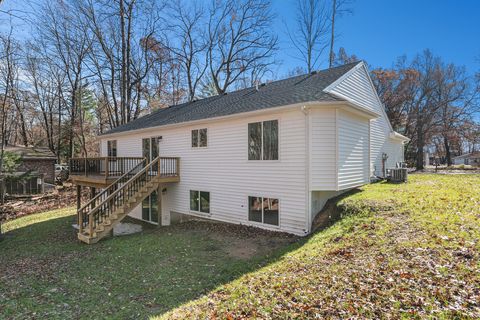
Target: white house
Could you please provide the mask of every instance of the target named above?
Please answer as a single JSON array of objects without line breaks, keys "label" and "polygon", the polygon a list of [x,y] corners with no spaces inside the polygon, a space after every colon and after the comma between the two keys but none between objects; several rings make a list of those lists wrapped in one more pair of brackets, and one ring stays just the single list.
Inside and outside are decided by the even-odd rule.
[{"label": "white house", "polygon": [[356,187],[369,183],[373,177],[383,177],[386,168],[395,167],[396,162],[403,162],[403,145],[407,138],[393,131],[383,107],[374,88],[364,63],[360,62],[264,84],[254,87],[162,109],[112,130],[101,136],[101,156],[132,157],[178,157],[178,181],[159,183],[160,187],[142,199],[142,203],[127,211],[130,216],[155,223],[168,224],[173,215],[184,214],[233,223],[251,225],[301,235],[310,233],[313,219],[329,198]]},{"label": "white house", "polygon": [[461,164],[467,165],[480,166],[480,152],[471,152],[473,153],[464,154],[453,158],[454,164],[457,165],[463,165]]}]

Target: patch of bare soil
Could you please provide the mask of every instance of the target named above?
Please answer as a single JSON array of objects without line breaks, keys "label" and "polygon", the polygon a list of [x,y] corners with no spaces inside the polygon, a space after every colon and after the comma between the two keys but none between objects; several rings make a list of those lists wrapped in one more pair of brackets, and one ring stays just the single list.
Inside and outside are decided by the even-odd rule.
[{"label": "patch of bare soil", "polygon": [[[16,199],[8,199],[4,205],[0,207],[0,222],[2,222],[18,218],[26,215],[68,207],[76,204],[76,191],[74,187],[70,185],[63,187],[57,187],[52,191],[42,195],[28,197],[24,197]],[[88,197],[86,187],[82,196],[82,202],[87,201]]]},{"label": "patch of bare soil", "polygon": [[191,220],[172,226],[175,228],[187,229],[190,231],[196,231],[204,233],[216,241],[222,243],[222,248],[227,254],[233,258],[242,259],[249,259],[255,256],[280,248],[297,241],[300,237],[285,233],[270,231],[250,226],[231,224],[218,222]]}]

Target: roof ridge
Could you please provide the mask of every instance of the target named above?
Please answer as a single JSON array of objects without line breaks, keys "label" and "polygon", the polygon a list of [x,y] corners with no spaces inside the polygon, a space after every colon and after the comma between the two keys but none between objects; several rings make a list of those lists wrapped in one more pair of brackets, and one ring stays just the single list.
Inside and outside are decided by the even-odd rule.
[{"label": "roof ridge", "polygon": [[128,131],[186,122],[246,112],[311,101],[336,101],[344,100],[322,91],[328,86],[357,65],[363,62],[359,61],[343,65],[273,81],[264,86],[260,86],[258,90],[253,86],[233,91],[226,94],[220,94],[159,109],[106,132],[105,135]]},{"label": "roof ridge", "polygon": [[[356,65],[364,61],[360,60],[358,61],[349,63],[342,65],[332,67],[313,71],[309,73],[305,73],[298,75],[281,79],[273,80],[266,85],[269,85],[297,78],[309,76],[314,75],[318,75],[325,72],[331,71],[334,69],[338,69],[346,67],[352,65]],[[203,98],[192,101],[184,102],[180,104],[176,105],[169,106],[168,108],[182,105],[205,100],[210,98],[217,97],[221,97],[227,94],[232,94],[251,89],[256,89],[256,85],[232,91]]]}]

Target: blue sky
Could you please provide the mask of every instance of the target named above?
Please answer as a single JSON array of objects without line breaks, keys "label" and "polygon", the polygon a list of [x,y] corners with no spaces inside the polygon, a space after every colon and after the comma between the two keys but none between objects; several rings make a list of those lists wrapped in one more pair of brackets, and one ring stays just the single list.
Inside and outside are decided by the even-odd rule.
[{"label": "blue sky", "polygon": [[[349,54],[353,53],[368,62],[371,67],[390,67],[398,56],[405,55],[411,57],[427,48],[431,49],[433,53],[442,57],[444,61],[466,66],[467,70],[470,74],[480,70],[480,1],[475,0],[355,0],[351,6],[353,10],[352,15],[342,17],[337,26],[339,33],[336,49],[341,46],[345,48]],[[278,15],[277,29],[281,40],[282,51],[280,57],[284,64],[282,70],[292,68],[300,62],[292,57],[295,53],[283,31],[282,19],[294,23],[295,0],[272,0],[275,11]],[[322,67],[326,67],[327,59],[326,54]]]},{"label": "blue sky", "polygon": [[[360,58],[366,60],[371,67],[390,67],[398,57],[405,54],[410,58],[428,47],[433,53],[442,57],[444,61],[466,66],[468,72],[472,74],[480,70],[480,0],[353,0],[352,6],[353,14],[341,18],[337,24],[338,36],[336,43],[336,51],[340,47],[344,47],[349,54],[354,53]],[[278,54],[278,59],[281,63],[277,68],[280,77],[296,66],[301,65],[300,61],[294,58],[296,54],[286,35],[284,21],[293,25],[296,0],[272,0],[274,11],[277,15],[275,30],[279,36],[281,49]],[[4,0],[2,9],[8,8],[31,11],[31,4],[43,0]],[[20,35],[28,36],[28,25],[20,25],[17,20],[16,29]],[[0,26],[0,31],[5,30],[7,21],[3,20]],[[321,68],[326,67],[327,63],[327,55],[325,54]]]}]

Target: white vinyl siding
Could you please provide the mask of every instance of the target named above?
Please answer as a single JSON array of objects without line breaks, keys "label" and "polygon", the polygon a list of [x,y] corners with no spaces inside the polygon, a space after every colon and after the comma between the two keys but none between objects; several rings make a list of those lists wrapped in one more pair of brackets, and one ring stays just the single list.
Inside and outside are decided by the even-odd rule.
[{"label": "white vinyl siding", "polygon": [[326,109],[318,109],[310,110],[310,162],[311,190],[336,190],[336,109]]},{"label": "white vinyl siding", "polygon": [[382,169],[382,154],[386,153],[389,157],[386,163],[387,168],[394,166],[396,162],[401,161],[400,158],[403,159],[403,145],[399,142],[393,141],[390,137],[391,128],[385,112],[380,102],[370,81],[369,76],[365,67],[362,65],[358,67],[349,75],[335,86],[329,90],[330,93],[345,98],[362,107],[370,111],[378,113],[381,117],[371,120],[370,131],[370,158],[372,174],[379,176],[383,176]]},{"label": "white vinyl siding", "polygon": [[338,132],[338,190],[347,189],[369,183],[369,120],[358,116],[346,111],[339,110],[337,118]]},{"label": "white vinyl siding", "polygon": [[[119,156],[141,156],[141,138],[151,136],[163,136],[159,148],[160,155],[167,157],[180,157],[180,167],[181,177],[180,182],[165,185],[169,211],[190,214],[190,190],[207,190],[211,193],[209,218],[226,222],[248,224],[248,196],[257,195],[277,199],[281,202],[281,212],[279,226],[272,226],[272,228],[296,234],[303,235],[307,229],[306,212],[306,203],[307,199],[305,158],[306,154],[305,116],[300,109],[278,113],[273,113],[263,116],[254,116],[210,122],[208,126],[208,148],[195,149],[191,147],[191,131],[194,126],[182,126],[140,134],[120,135],[116,138],[118,142]],[[248,123],[271,120],[278,119],[279,145],[279,161],[248,161]],[[132,216],[139,215],[133,212]]]},{"label": "white vinyl siding", "polygon": [[380,110],[378,108],[378,100],[375,92],[372,88],[369,77],[365,71],[365,68],[362,66],[357,68],[347,77],[332,89],[330,92],[343,97],[347,98],[362,107],[366,109],[380,114]]}]

